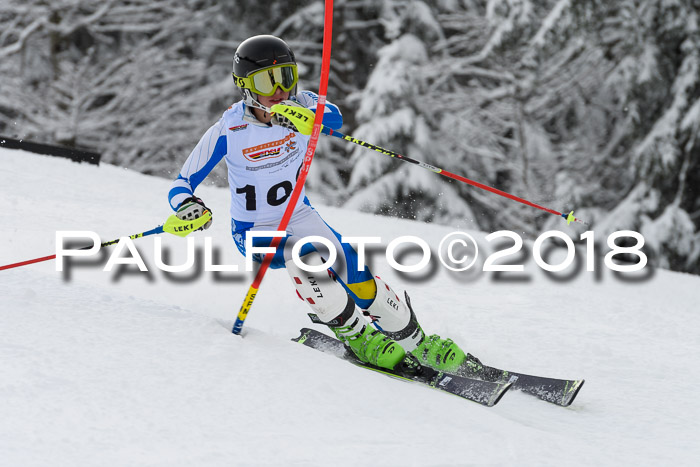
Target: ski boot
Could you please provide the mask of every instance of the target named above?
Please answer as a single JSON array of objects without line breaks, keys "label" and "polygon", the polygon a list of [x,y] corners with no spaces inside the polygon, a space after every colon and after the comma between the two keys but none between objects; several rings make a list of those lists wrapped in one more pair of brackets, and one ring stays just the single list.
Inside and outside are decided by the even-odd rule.
[{"label": "ski boot", "polygon": [[405,291],[405,302],[410,312],[411,318],[411,322],[418,328],[419,332],[420,340],[417,346],[409,352],[416,357],[420,363],[424,365],[440,371],[451,373],[457,372],[463,364],[469,362],[465,353],[450,339],[443,339],[436,335],[426,336],[422,328],[418,323],[408,295]]},{"label": "ski boot", "polygon": [[345,343],[361,361],[382,368],[389,369],[393,369],[405,359],[406,353],[403,348],[392,339],[382,334],[371,326],[367,321],[358,314],[353,321],[353,322],[346,326],[329,326],[339,340]]},{"label": "ski boot", "polygon": [[450,339],[442,339],[437,335],[431,335],[424,338],[418,347],[411,352],[421,363],[438,370],[453,373],[459,369],[466,360],[466,354]]},{"label": "ski boot", "polygon": [[391,287],[378,277],[374,277],[377,288],[375,299],[364,313],[372,319],[383,334],[394,340],[410,355],[415,356],[419,363],[426,367],[440,371],[455,373],[466,359],[465,353],[450,339],[442,339],[436,335],[426,336],[417,319],[407,292],[403,292],[405,300],[401,301]]},{"label": "ski boot", "polygon": [[376,329],[365,319],[350,299],[345,312],[332,321],[325,324],[333,331],[337,338],[341,341],[363,362],[383,369],[392,370],[399,374],[406,376],[416,376],[421,375],[428,377],[433,374],[434,370],[423,366],[415,356],[407,352],[395,340]]}]

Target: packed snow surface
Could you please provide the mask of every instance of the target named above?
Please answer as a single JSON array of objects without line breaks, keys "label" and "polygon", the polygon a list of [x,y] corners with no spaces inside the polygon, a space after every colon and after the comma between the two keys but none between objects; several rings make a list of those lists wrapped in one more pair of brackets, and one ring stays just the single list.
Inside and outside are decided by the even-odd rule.
[{"label": "packed snow surface", "polygon": [[[587,380],[574,405],[564,409],[512,391],[491,409],[431,389],[386,378],[289,341],[310,321],[284,270],[272,270],[267,274],[244,328],[243,338],[229,331],[251,281],[250,273],[185,272],[165,274],[154,266],[154,239],[160,237],[170,265],[185,261],[187,240],[163,233],[133,241],[150,271],[146,273],[131,265],[104,272],[105,260],[84,259],[60,273],[53,260],[0,272],[0,465],[7,466],[454,465],[694,465],[700,457],[700,410],[697,403],[700,316],[697,307],[700,277],[659,270],[620,278],[599,262],[596,273],[570,269],[553,278],[542,273],[527,254],[510,258],[525,264],[523,273],[450,273],[436,260],[433,272],[401,276],[388,265],[382,253],[374,255],[373,271],[400,292],[407,288],[421,323],[428,332],[448,336],[487,364],[531,374]],[[145,231],[161,224],[171,213],[166,202],[169,181],[106,165],[97,167],[19,151],[0,150],[0,183],[4,220],[0,227],[0,265],[54,254],[56,231],[96,231],[104,241]],[[440,226],[380,217],[325,206],[311,198],[326,221],[347,236],[380,236],[384,245],[403,234],[423,237],[435,250],[443,236],[461,229],[475,237],[487,253],[486,234],[472,230],[468,218],[462,225]],[[216,263],[245,265],[230,236],[227,190],[203,185],[198,192],[215,214],[213,227],[193,235],[198,252],[204,249],[204,237],[212,237]],[[577,239],[581,232],[564,224],[561,229]]]}]

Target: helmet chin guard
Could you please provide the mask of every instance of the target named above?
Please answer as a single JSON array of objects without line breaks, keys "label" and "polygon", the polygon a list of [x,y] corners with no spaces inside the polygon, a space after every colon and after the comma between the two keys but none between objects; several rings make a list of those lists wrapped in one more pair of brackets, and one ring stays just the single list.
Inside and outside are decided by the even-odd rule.
[{"label": "helmet chin guard", "polygon": [[243,88],[239,88],[245,104],[246,105],[254,108],[258,108],[262,110],[270,111],[258,101],[257,95],[253,93],[248,89]]}]

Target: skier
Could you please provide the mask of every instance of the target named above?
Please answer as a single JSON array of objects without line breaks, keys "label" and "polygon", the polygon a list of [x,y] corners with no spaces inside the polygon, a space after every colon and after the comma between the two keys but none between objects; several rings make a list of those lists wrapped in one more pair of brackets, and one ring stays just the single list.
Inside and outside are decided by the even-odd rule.
[{"label": "skier", "polygon": [[[318,95],[308,91],[297,92],[297,65],[293,52],[282,39],[268,35],[250,37],[240,44],[234,55],[233,79],[243,98],[224,112],[221,118],[203,136],[185,162],[169,193],[169,203],[180,219],[196,219],[207,209],[202,200],[194,196],[194,191],[222,158],[227,163],[231,197],[231,226],[233,238],[240,252],[245,256],[245,240],[249,231],[275,231],[286,208],[305,155],[309,137],[299,133],[289,120],[270,109],[275,104],[302,106],[315,111]],[[358,272],[357,252],[348,244],[340,242],[341,236],[324,222],[302,191],[282,241],[271,264],[271,268],[286,268],[299,295],[310,306],[317,317],[364,362],[388,369],[401,368],[415,371],[421,367],[416,362],[441,370],[454,371],[467,359],[465,354],[451,339],[442,339],[436,335],[426,336],[416,318],[407,293],[403,302],[382,279],[373,276],[367,267]],[[331,241],[339,255],[334,267],[321,274],[308,272],[299,268],[290,257],[291,246],[300,239],[311,235],[320,236]],[[301,261],[310,266],[323,264],[326,258],[322,244],[308,243],[301,249]],[[342,116],[337,106],[326,102],[323,125],[335,129],[342,127]],[[269,246],[271,238],[254,238],[253,246]],[[209,228],[210,220],[203,228]]]}]

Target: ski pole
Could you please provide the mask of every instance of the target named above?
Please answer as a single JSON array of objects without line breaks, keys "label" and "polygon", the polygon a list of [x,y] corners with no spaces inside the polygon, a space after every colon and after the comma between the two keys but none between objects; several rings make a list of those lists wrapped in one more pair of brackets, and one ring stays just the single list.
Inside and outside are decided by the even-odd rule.
[{"label": "ski pole", "polygon": [[[589,225],[584,221],[575,217],[574,212],[564,213],[536,204],[527,200],[503,191],[466,178],[431,165],[421,161],[416,160],[392,151],[358,139],[352,136],[346,135],[330,128],[323,126],[321,130],[322,134],[339,138],[378,152],[382,154],[408,162],[433,172],[496,194],[521,203],[564,218],[568,225],[572,222],[577,222],[585,225]],[[282,104],[277,104],[272,107],[272,110],[281,113],[293,122],[299,132],[303,134],[310,134],[311,130],[311,121],[313,118],[312,112],[304,108]]]},{"label": "ski pole", "polygon": [[[184,237],[203,226],[207,222],[212,219],[211,212],[206,210],[201,217],[193,220],[181,220],[174,214],[169,217],[164,224],[153,229],[129,236],[128,238],[133,240],[139,238],[165,232]],[[11,264],[0,266],[0,270],[10,269],[36,263],[56,259],[56,254],[23,261]],[[119,242],[120,239],[113,240],[101,243],[100,247],[105,247]],[[84,247],[79,250],[89,249],[92,247]]]},{"label": "ski pole", "polygon": [[385,155],[392,157],[417,165],[422,168],[429,170],[433,172],[496,194],[518,202],[564,218],[568,225],[572,222],[577,222],[588,226],[588,223],[575,217],[573,210],[568,213],[563,213],[540,205],[498,189],[469,179],[423,162],[408,157],[375,145],[341,133],[330,128],[322,127],[322,133],[329,136],[333,136],[373,150]]},{"label": "ski pole", "polygon": [[[331,48],[333,12],[333,0],[326,0],[324,14],[324,32],[320,83],[319,88],[319,98],[317,103],[315,115],[311,117],[309,131],[311,135],[301,170],[277,231],[285,231],[298,200],[312,161],[322,126],[329,75]],[[233,326],[232,333],[239,335],[256,296],[261,283],[275,253],[267,253],[245,297]],[[281,241],[281,237],[274,237],[269,247],[276,249]]]}]

